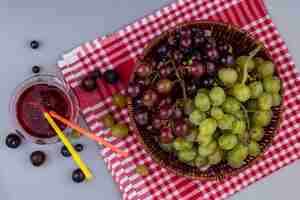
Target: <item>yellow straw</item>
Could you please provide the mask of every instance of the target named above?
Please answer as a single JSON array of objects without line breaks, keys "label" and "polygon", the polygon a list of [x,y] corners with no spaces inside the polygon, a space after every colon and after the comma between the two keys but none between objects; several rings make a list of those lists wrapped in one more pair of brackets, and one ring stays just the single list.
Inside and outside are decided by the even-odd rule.
[{"label": "yellow straw", "polygon": [[47,112],[43,112],[43,114],[46,119],[50,125],[54,130],[57,134],[60,139],[66,147],[72,156],[72,157],[75,162],[79,167],[81,169],[87,180],[91,180],[93,177],[89,169],[88,168],[81,159],[79,155],[72,145],[69,141],[68,139],[57,125],[55,122]]}]

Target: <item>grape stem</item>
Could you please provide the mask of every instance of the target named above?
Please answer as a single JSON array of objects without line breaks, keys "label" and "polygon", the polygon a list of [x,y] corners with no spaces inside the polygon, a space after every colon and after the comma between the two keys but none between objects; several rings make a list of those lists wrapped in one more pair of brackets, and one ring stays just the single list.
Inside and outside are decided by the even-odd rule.
[{"label": "grape stem", "polygon": [[262,47],[262,45],[260,45],[257,47],[249,53],[249,55],[245,63],[243,70],[243,76],[241,84],[242,82],[243,86],[246,82],[248,77],[248,68],[250,60],[259,52]]},{"label": "grape stem", "polygon": [[181,89],[182,87],[183,97],[185,101],[187,98],[187,96],[185,86],[185,81],[183,80],[182,79],[180,76],[175,64],[174,60],[171,59],[170,61],[171,61],[173,68],[175,72],[176,76],[180,83]]},{"label": "grape stem", "polygon": [[246,109],[240,102],[240,107],[241,107],[246,119],[247,129],[246,133],[244,134],[246,134],[245,141],[244,140],[245,144],[249,144],[250,140],[249,129],[250,131],[250,122],[248,114]]}]

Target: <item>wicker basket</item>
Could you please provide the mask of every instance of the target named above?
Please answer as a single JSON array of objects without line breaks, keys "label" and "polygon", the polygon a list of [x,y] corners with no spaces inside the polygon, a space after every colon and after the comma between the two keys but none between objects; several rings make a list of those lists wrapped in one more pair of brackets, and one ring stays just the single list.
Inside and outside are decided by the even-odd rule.
[{"label": "wicker basket", "polygon": [[[193,167],[180,162],[174,154],[166,152],[161,148],[154,135],[149,134],[146,130],[139,130],[134,121],[134,113],[131,99],[129,102],[129,112],[132,124],[139,139],[139,140],[146,150],[159,165],[170,170],[176,174],[199,180],[221,180],[227,177],[238,174],[243,171],[261,158],[261,156],[255,157],[248,156],[246,160],[246,164],[240,168],[234,169],[224,162],[213,166],[204,171],[196,167]],[[175,29],[182,27],[197,26],[203,29],[211,30],[213,37],[226,41],[232,45],[234,53],[236,56],[248,54],[252,50],[259,45],[263,45],[261,43],[253,38],[247,33],[232,25],[222,23],[209,21],[194,21],[187,23],[181,24],[163,33],[150,42],[146,47],[142,55],[141,60],[147,60],[151,59],[151,51],[161,42],[165,40],[167,35]],[[265,128],[265,133],[263,139],[258,143],[264,153],[271,144],[276,132],[280,126],[282,105],[277,107],[273,107],[273,117],[269,126]],[[257,55],[265,59],[272,59],[264,46]]]}]

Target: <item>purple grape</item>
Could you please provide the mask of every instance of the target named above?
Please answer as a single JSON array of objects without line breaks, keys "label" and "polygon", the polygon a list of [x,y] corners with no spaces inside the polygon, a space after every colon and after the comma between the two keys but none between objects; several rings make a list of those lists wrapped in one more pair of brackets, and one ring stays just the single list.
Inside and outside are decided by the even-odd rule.
[{"label": "purple grape", "polygon": [[165,97],[167,98],[163,98],[159,103],[159,106],[170,105],[171,105],[172,101],[173,100],[169,97]]},{"label": "purple grape", "polygon": [[210,30],[204,30],[204,36],[206,37],[210,37],[212,35],[212,31]]},{"label": "purple grape", "polygon": [[199,47],[205,43],[205,40],[204,36],[195,36],[194,39],[194,45],[197,47]]},{"label": "purple grape", "polygon": [[201,80],[200,83],[202,86],[202,87],[207,88],[211,87],[213,85],[214,81],[214,76],[210,75],[207,76],[200,79]]},{"label": "purple grape", "polygon": [[206,72],[211,75],[215,73],[216,71],[216,65],[215,64],[211,62],[207,62],[206,65]]},{"label": "purple grape", "polygon": [[158,130],[162,127],[163,123],[161,122],[163,121],[157,118],[155,118],[152,120],[152,124],[153,128],[157,129]]},{"label": "purple grape", "polygon": [[172,133],[172,129],[169,127],[166,127],[162,128],[160,132],[161,132],[160,138],[160,142],[164,143],[165,144],[171,143],[173,141],[174,137]]},{"label": "purple grape", "polygon": [[173,118],[176,119],[181,119],[183,115],[183,112],[178,108],[176,108],[173,113]]},{"label": "purple grape", "polygon": [[159,72],[160,70],[160,75],[163,79],[164,78],[168,76],[172,73],[172,69],[168,66],[167,66],[160,68]]},{"label": "purple grape", "polygon": [[148,107],[152,107],[157,103],[158,99],[158,94],[153,90],[150,89],[146,91],[143,97],[143,104]]},{"label": "purple grape", "polygon": [[233,56],[229,54],[230,55],[226,55],[224,56],[220,59],[220,63],[226,65],[232,65],[236,62],[235,61]]},{"label": "purple grape", "polygon": [[139,85],[130,84],[127,90],[128,94],[132,97],[136,97],[140,95],[141,93],[141,89]]},{"label": "purple grape", "polygon": [[191,30],[188,28],[181,28],[180,31],[180,36],[183,37],[189,37],[190,38],[192,34]]},{"label": "purple grape", "polygon": [[206,55],[207,57],[210,61],[214,61],[218,59],[219,57],[219,53],[217,49],[213,47],[212,48],[208,48],[206,51]]},{"label": "purple grape", "polygon": [[179,137],[186,136],[188,134],[189,130],[188,124],[182,120],[178,120],[176,123],[175,121],[174,134]]},{"label": "purple grape", "polygon": [[148,122],[148,113],[146,112],[141,112],[139,113],[138,113],[135,115],[135,119],[137,123],[137,124],[142,125],[142,126],[147,124]]},{"label": "purple grape", "polygon": [[137,75],[142,78],[149,76],[151,74],[151,70],[150,66],[143,64],[141,65],[139,65],[136,70]]},{"label": "purple grape", "polygon": [[169,105],[164,105],[160,107],[158,113],[159,111],[159,118],[162,119],[169,119],[171,116],[173,112],[172,107]]},{"label": "purple grape", "polygon": [[180,45],[185,48],[187,48],[191,47],[192,41],[193,40],[189,37],[182,37],[181,42],[180,40]]},{"label": "purple grape", "polygon": [[223,41],[218,41],[218,47],[219,51],[224,52],[228,52],[230,48],[230,45],[229,45]]},{"label": "purple grape", "polygon": [[201,63],[199,63],[195,65],[190,68],[190,72],[193,77],[198,78],[205,74],[206,70],[205,65]]}]

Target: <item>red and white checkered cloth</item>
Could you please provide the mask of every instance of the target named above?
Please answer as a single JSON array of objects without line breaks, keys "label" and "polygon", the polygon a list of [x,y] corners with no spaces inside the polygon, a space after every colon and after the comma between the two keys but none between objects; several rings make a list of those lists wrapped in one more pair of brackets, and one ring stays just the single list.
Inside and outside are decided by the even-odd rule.
[{"label": "red and white checkered cloth", "polygon": [[[65,79],[72,88],[79,99],[81,110],[90,129],[100,135],[108,135],[106,130],[98,119],[109,111],[114,113],[115,117],[122,121],[129,122],[127,109],[119,110],[111,104],[111,95],[116,92],[123,91],[133,70],[134,62],[137,56],[141,54],[146,43],[163,31],[179,23],[197,19],[221,21],[234,24],[249,32],[265,44],[277,66],[279,74],[283,81],[284,91],[284,110],[281,128],[272,145],[264,155],[262,160],[240,174],[219,182],[215,181],[209,182],[198,181],[178,176],[158,166],[149,156],[138,142],[134,133],[122,141],[109,136],[106,138],[119,147],[126,149],[131,156],[124,160],[106,148],[101,149],[101,153],[111,174],[118,185],[124,200],[135,199],[178,199],[182,200],[189,199],[201,199],[218,200],[226,198],[252,183],[297,160],[300,156],[300,79],[288,50],[283,40],[269,16],[262,0],[181,0],[155,12],[125,27],[111,35],[88,42],[64,55],[63,60],[59,62],[59,67]],[[87,73],[95,68],[99,68],[103,72],[108,69],[114,68],[119,71],[122,77],[122,82],[116,86],[111,86],[100,80],[98,84],[99,88],[94,92],[85,92],[79,87],[80,81]],[[150,175],[142,177],[133,172],[137,164],[145,164],[150,170]]]}]

